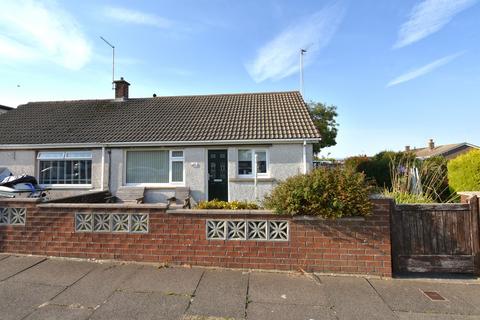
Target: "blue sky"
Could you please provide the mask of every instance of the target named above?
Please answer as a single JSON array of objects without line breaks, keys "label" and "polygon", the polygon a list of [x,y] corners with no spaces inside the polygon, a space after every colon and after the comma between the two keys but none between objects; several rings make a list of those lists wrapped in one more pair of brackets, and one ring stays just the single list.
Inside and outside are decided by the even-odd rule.
[{"label": "blue sky", "polygon": [[0,15],[0,104],[15,106],[28,101],[45,100],[64,100],[112,97],[111,83],[111,49],[98,38],[103,36],[116,46],[117,60],[116,77],[123,76],[131,83],[130,96],[174,95],[299,90],[299,48],[306,47],[308,51],[305,57],[305,99],[338,105],[340,127],[337,146],[323,150],[322,154],[337,157],[361,154],[373,154],[384,149],[401,150],[406,145],[421,147],[432,137],[439,144],[467,141],[480,146],[480,6],[477,0],[327,1],[237,1],[229,0],[152,1],[33,1],[2,0]]}]

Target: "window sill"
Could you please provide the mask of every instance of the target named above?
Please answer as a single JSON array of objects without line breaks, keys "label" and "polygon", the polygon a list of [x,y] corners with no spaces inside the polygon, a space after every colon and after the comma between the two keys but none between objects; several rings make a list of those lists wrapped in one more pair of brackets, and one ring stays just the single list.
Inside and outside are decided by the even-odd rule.
[{"label": "window sill", "polygon": [[[238,177],[236,178],[231,178],[230,177],[229,182],[253,182],[256,180],[252,177]],[[269,177],[257,177],[257,182],[275,182],[276,180],[276,179]]]},{"label": "window sill", "polygon": [[147,189],[170,189],[180,187],[185,187],[185,183],[173,184],[168,183],[170,184],[124,184],[124,187],[133,187],[131,188],[139,187],[143,187]]},{"label": "window sill", "polygon": [[59,184],[55,185],[41,185],[41,187],[48,189],[54,190],[63,189],[93,189],[93,187],[91,184],[85,185],[76,185],[62,184]]}]

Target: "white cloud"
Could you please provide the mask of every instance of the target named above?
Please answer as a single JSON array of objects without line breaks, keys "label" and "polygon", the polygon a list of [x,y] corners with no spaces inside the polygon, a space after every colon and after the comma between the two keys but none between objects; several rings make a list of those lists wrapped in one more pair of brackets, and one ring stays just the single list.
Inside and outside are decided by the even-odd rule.
[{"label": "white cloud", "polygon": [[386,86],[389,87],[412,80],[419,77],[429,73],[440,67],[445,65],[457,58],[466,52],[462,51],[436,60],[428,64],[413,70],[402,75],[390,81]]},{"label": "white cloud", "polygon": [[0,32],[4,35],[0,36],[0,56],[9,60],[30,60],[34,59],[49,60],[70,69],[80,69],[90,60],[91,48],[80,28],[73,17],[53,2],[49,1],[43,3],[27,0],[8,0],[2,2],[2,10],[0,10]]},{"label": "white cloud", "polygon": [[477,0],[424,0],[415,5],[410,13],[409,18],[400,28],[397,41],[394,46],[394,48],[400,48],[418,41],[438,31],[453,19],[454,16],[474,4]]},{"label": "white cloud", "polygon": [[164,29],[172,27],[172,22],[168,19],[151,14],[129,9],[118,7],[104,7],[104,14],[108,17],[122,22],[129,23],[151,26]]},{"label": "white cloud", "polygon": [[9,59],[15,59],[28,60],[35,59],[36,55],[31,48],[19,42],[4,36],[0,35],[0,56]]},{"label": "white cloud", "polygon": [[281,79],[299,71],[299,50],[306,47],[308,51],[305,57],[305,65],[308,65],[318,51],[327,45],[335,33],[344,15],[344,7],[337,2],[301,20],[302,21],[289,27],[259,49],[255,59],[246,65],[247,70],[252,78],[257,82],[260,82],[268,79],[277,80]]}]

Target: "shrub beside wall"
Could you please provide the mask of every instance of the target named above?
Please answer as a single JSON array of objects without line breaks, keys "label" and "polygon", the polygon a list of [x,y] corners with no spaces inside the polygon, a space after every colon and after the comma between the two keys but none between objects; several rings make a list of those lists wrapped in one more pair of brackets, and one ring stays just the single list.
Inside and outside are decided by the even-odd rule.
[{"label": "shrub beside wall", "polygon": [[390,173],[390,168],[392,161],[399,157],[402,153],[397,153],[390,151],[383,151],[371,157],[363,156],[356,156],[345,159],[345,168],[364,173],[367,179],[373,181],[378,187],[383,188],[391,188],[392,184]]},{"label": "shrub beside wall", "polygon": [[211,200],[209,201],[200,201],[196,207],[194,208],[197,209],[212,209],[235,210],[254,210],[259,209],[259,207],[256,203],[245,201],[231,201],[231,202],[216,200]]},{"label": "shrub beside wall", "polygon": [[321,216],[327,218],[339,218],[345,216],[365,216],[371,213],[372,205],[369,198],[372,188],[365,180],[365,174],[341,168],[318,168],[307,174],[294,176],[279,184],[266,198],[264,202],[265,207],[274,210],[277,214],[292,215],[310,215]]},{"label": "shrub beside wall", "polygon": [[469,152],[449,161],[448,164],[448,178],[450,187],[456,192],[463,191],[480,191],[480,150],[473,150]]}]

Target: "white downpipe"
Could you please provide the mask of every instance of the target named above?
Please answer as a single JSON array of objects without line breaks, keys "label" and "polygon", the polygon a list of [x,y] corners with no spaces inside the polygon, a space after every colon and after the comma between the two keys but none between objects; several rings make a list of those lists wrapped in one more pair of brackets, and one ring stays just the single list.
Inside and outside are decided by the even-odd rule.
[{"label": "white downpipe", "polygon": [[105,170],[105,148],[106,147],[102,146],[102,151],[101,164],[101,189],[103,192],[104,188]]},{"label": "white downpipe", "polygon": [[257,179],[257,162],[258,156],[256,152],[254,154],[254,165],[252,169],[254,169],[254,193],[255,199],[258,203],[258,196]]},{"label": "white downpipe", "polygon": [[303,142],[303,173],[306,174],[308,169],[307,164],[307,149],[306,151],[307,146],[307,142],[305,139]]}]

